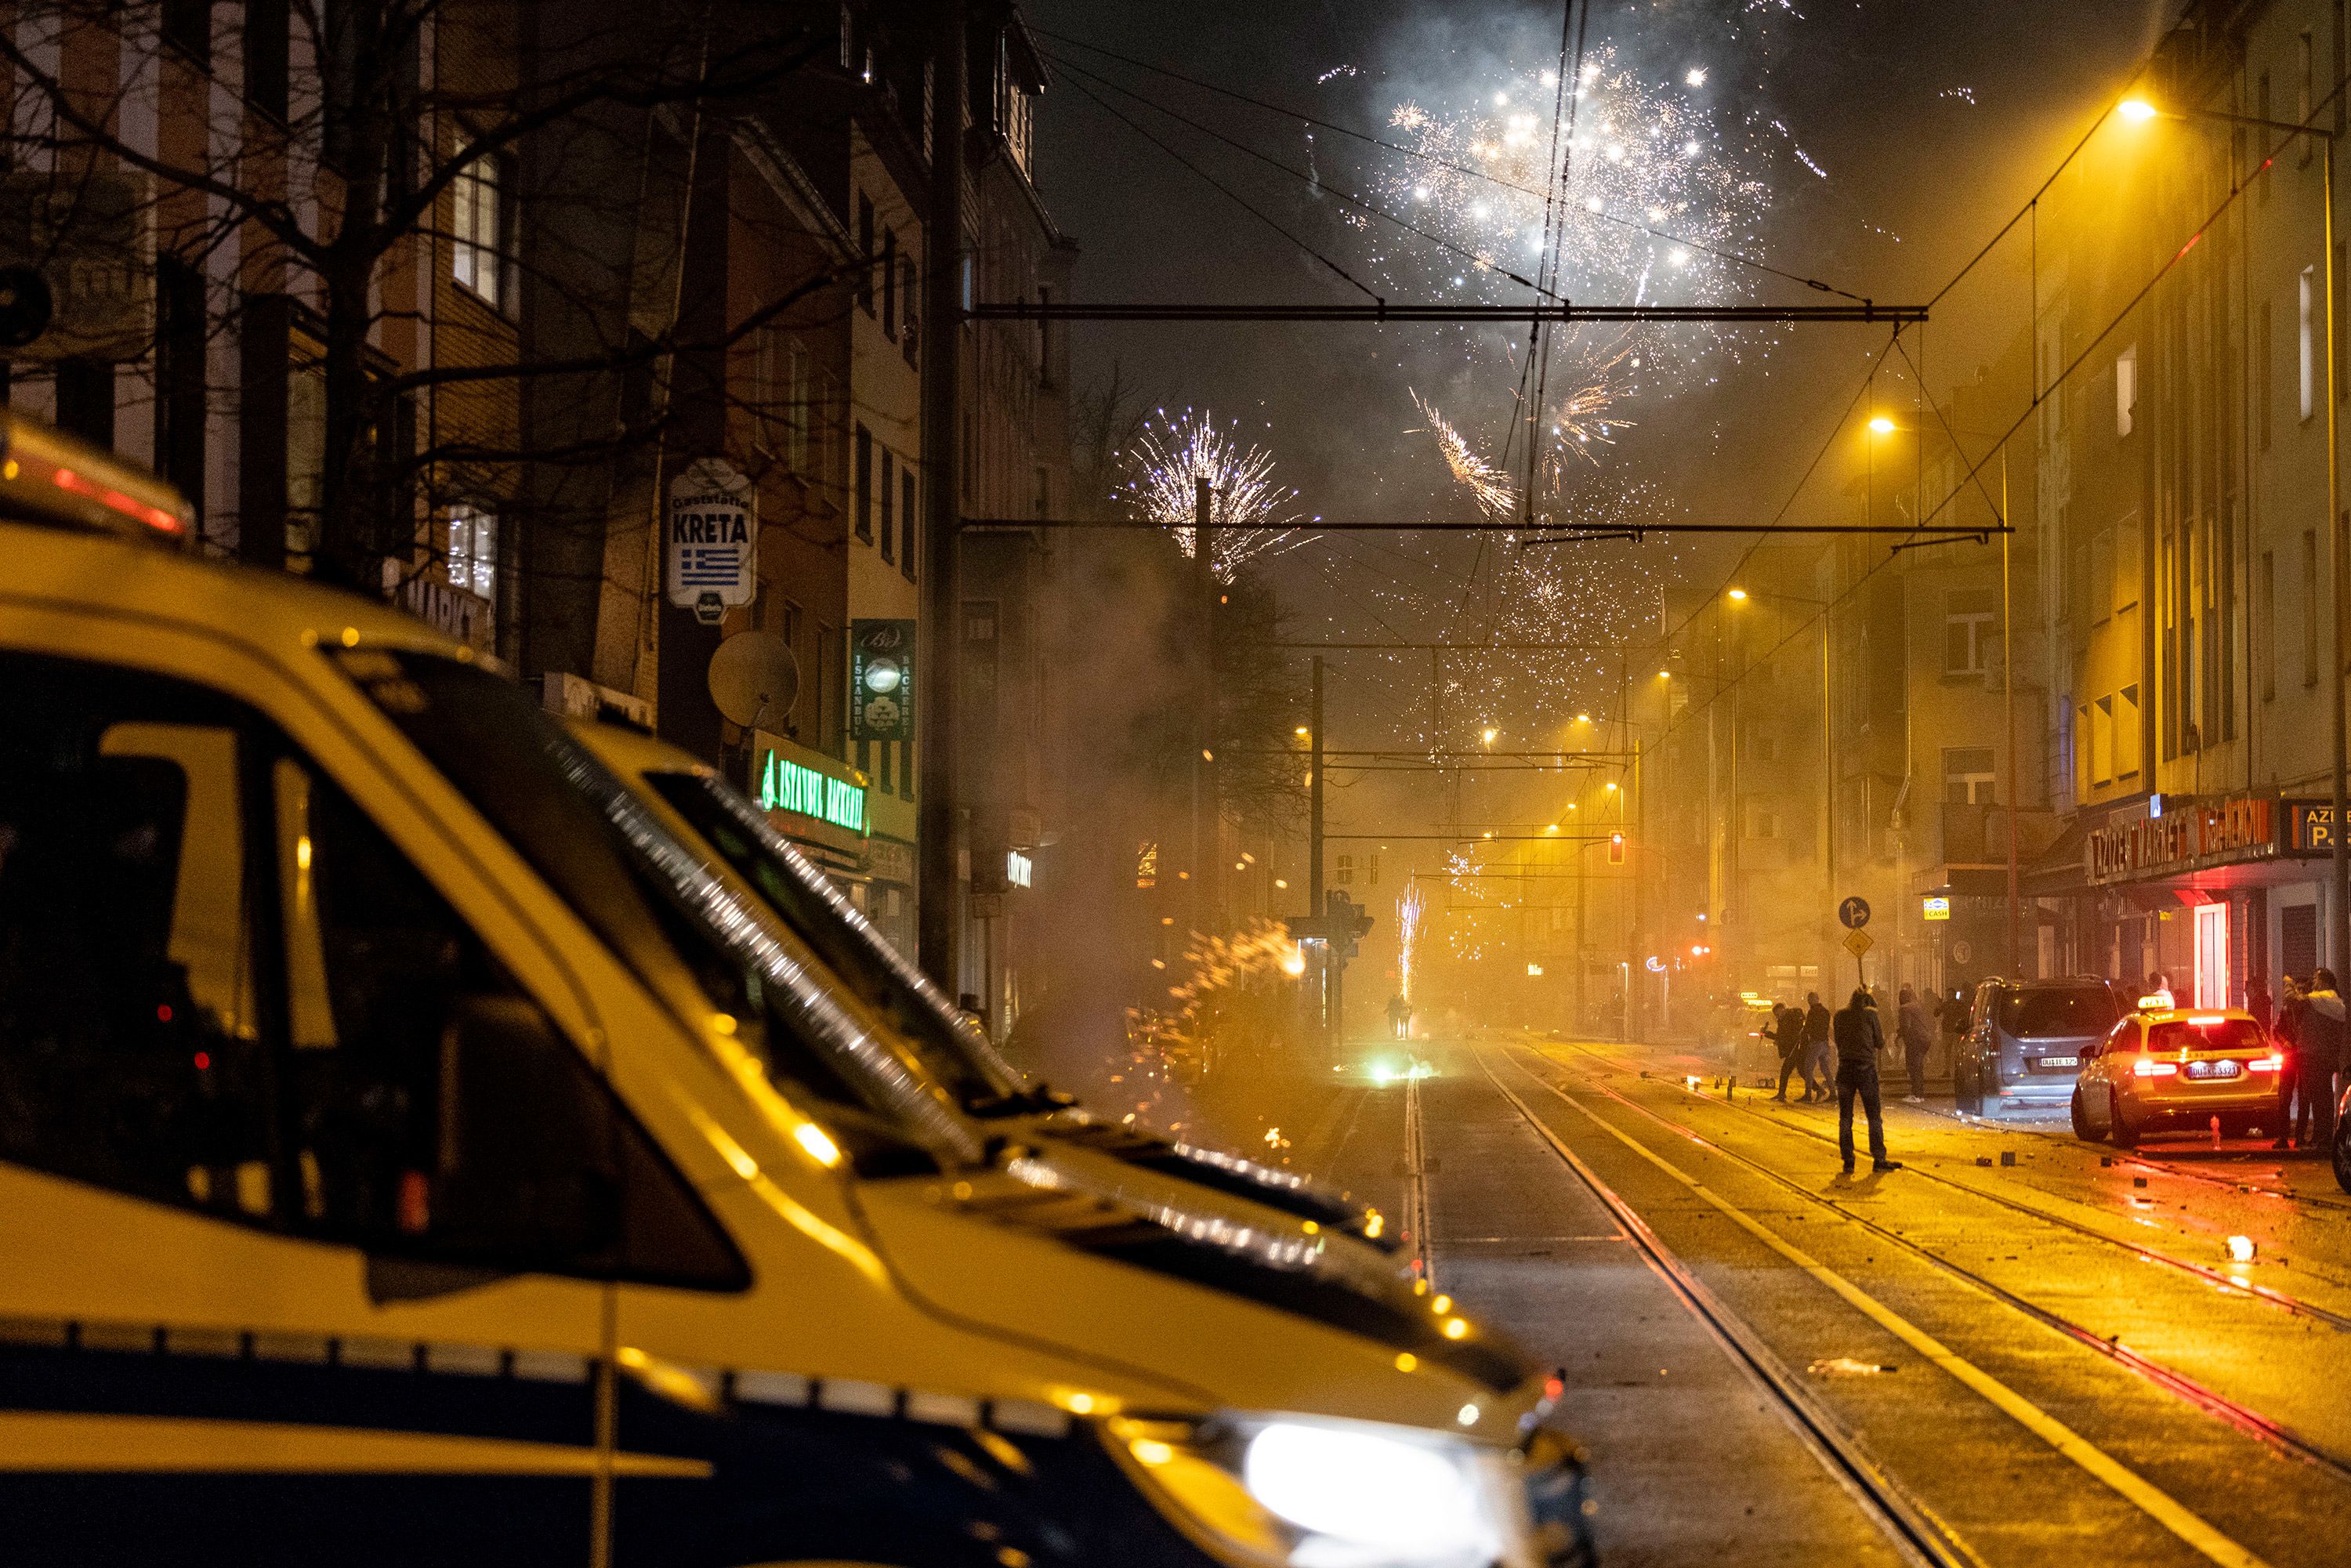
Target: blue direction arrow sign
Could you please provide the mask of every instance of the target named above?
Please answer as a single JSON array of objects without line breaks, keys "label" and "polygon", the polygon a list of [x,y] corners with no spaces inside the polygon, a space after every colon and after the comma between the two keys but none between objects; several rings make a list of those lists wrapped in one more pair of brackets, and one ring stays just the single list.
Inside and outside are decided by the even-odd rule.
[{"label": "blue direction arrow sign", "polygon": [[1869,923],[1872,910],[1865,899],[1856,895],[1845,897],[1838,906],[1838,919],[1847,929],[1859,930]]}]

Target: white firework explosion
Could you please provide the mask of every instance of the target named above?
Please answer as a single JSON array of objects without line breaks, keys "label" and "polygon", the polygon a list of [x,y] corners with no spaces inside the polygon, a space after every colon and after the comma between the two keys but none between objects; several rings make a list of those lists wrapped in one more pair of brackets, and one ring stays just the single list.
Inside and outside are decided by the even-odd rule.
[{"label": "white firework explosion", "polygon": [[1264,447],[1241,441],[1237,424],[1220,429],[1211,412],[1186,410],[1173,417],[1162,407],[1123,456],[1128,477],[1116,495],[1134,515],[1166,530],[1187,557],[1196,555],[1197,481],[1205,479],[1210,490],[1214,528],[1211,570],[1220,580],[1230,581],[1243,562],[1279,554],[1306,541],[1290,525],[1300,521],[1297,492],[1274,479],[1275,457]]}]

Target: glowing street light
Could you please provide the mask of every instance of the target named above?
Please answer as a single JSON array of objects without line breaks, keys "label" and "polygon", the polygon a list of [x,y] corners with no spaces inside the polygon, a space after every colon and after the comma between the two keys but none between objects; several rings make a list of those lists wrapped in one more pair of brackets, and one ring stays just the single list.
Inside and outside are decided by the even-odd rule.
[{"label": "glowing street light", "polygon": [[1488,727],[1481,731],[1483,743],[1490,746],[1498,738],[1499,731],[1497,727]]},{"label": "glowing street light", "polygon": [[2124,99],[2116,105],[2116,112],[2125,120],[2134,123],[2143,123],[2157,117],[2159,112],[2156,106],[2145,99],[2134,96]]},{"label": "glowing street light", "polygon": [[1889,417],[1883,415],[1875,415],[1868,420],[1868,427],[1871,432],[1880,434],[1890,434],[1896,429],[1895,422]]},{"label": "glowing street light", "polygon": [[1734,601],[1744,601],[1749,596],[1746,591],[1735,587],[1728,591],[1728,597]]}]

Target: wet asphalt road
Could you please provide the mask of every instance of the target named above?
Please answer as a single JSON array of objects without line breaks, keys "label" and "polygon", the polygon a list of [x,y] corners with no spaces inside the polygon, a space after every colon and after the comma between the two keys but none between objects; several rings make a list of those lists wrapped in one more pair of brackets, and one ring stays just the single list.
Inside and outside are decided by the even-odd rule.
[{"label": "wet asphalt road", "polygon": [[[1896,1174],[1840,1174],[1834,1108],[1775,1104],[1765,1091],[1725,1088],[1697,1059],[1667,1050],[1497,1034],[1414,1045],[1432,1076],[1373,1082],[1365,1064],[1405,1061],[1394,1046],[1352,1048],[1328,1079],[1255,1081],[1202,1095],[1199,1131],[1332,1180],[1402,1218],[1437,1285],[1564,1373],[1559,1420],[1590,1449],[1607,1563],[1866,1563],[2338,1564],[2351,1559],[2351,1204],[2322,1161],[2273,1155],[2264,1144],[2181,1140],[2124,1154],[2075,1141],[2058,1120],[1992,1126],[1953,1115],[1948,1101],[1886,1107]],[[2254,1261],[2231,1261],[2229,1238],[2250,1238]]]}]

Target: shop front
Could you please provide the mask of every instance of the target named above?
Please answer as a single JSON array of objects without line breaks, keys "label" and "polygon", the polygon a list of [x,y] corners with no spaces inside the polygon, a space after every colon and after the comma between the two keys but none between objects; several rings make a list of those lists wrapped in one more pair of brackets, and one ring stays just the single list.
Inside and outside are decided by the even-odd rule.
[{"label": "shop front", "polygon": [[748,793],[766,813],[769,823],[842,887],[854,904],[878,919],[892,902],[889,888],[896,885],[877,875],[877,868],[885,874],[894,863],[884,842],[875,838],[871,786],[865,775],[827,756],[779,736],[754,728],[750,736]]},{"label": "shop front", "polygon": [[2153,795],[2119,804],[2085,819],[2060,847],[2079,852],[2071,867],[2043,862],[2030,880],[2030,890],[2058,915],[2067,961],[2050,972],[2090,973],[2150,988],[2162,985],[2185,1007],[2242,1007],[2250,992],[2275,998],[2283,975],[2307,976],[2315,964],[2332,809],[2324,802],[2243,793],[2225,796]]}]

